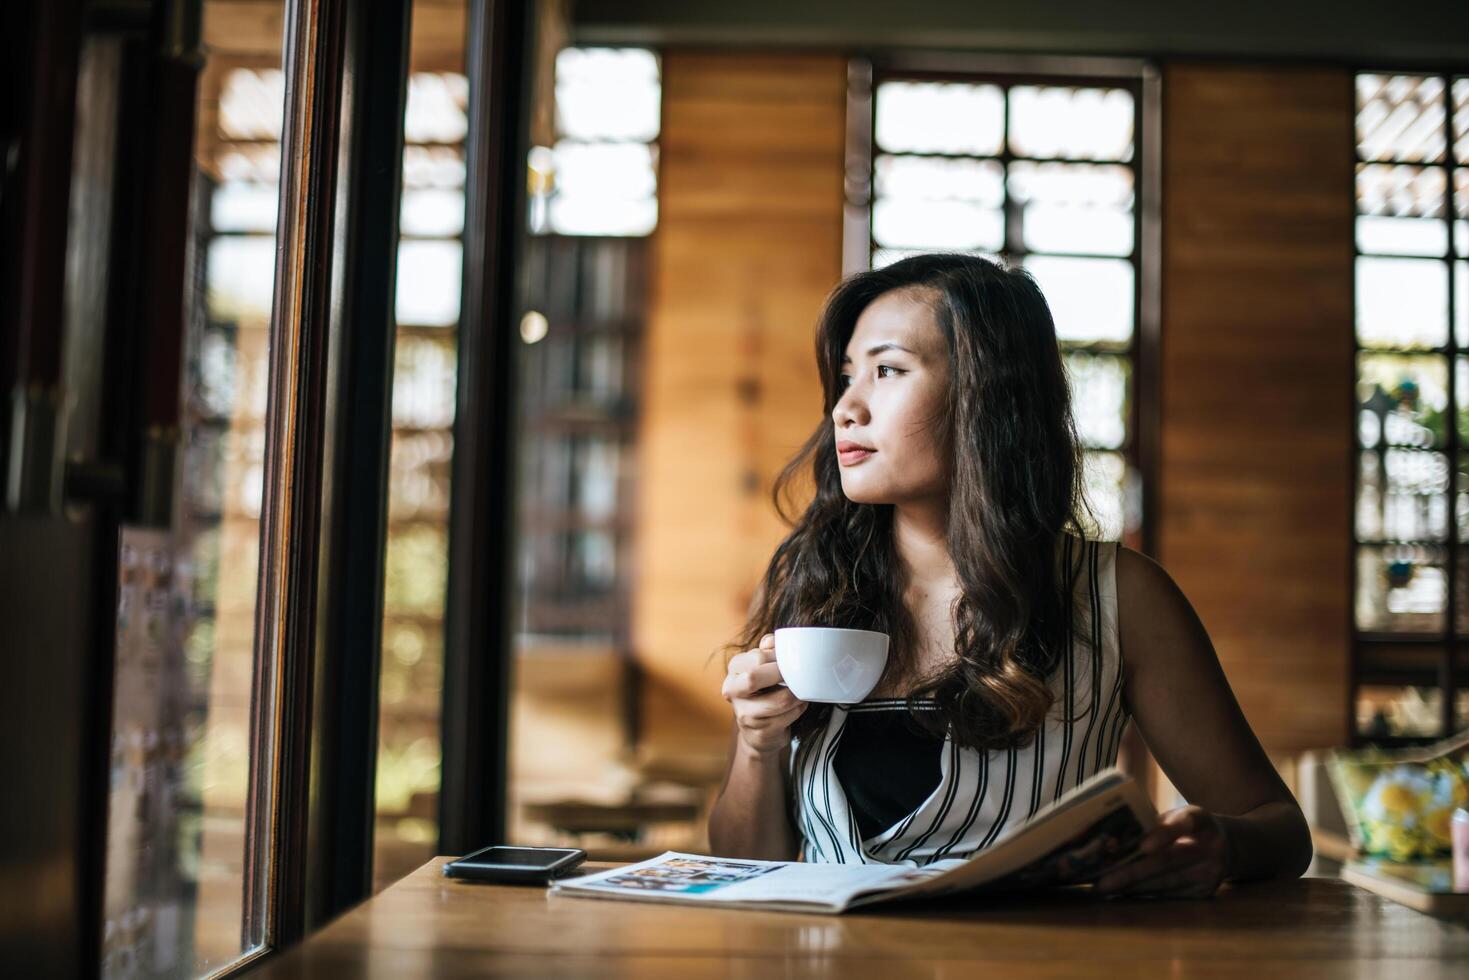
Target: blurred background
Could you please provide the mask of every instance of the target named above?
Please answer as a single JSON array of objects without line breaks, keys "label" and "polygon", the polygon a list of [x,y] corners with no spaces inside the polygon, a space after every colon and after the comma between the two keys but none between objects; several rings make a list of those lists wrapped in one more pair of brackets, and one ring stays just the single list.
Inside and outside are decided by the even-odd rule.
[{"label": "blurred background", "polygon": [[[371,705],[370,888],[381,889],[462,840],[445,832],[446,661],[496,656],[469,641],[450,654],[454,596],[453,520],[461,461],[466,345],[494,327],[513,363],[502,473],[506,486],[505,685],[477,752],[503,759],[503,785],[491,806],[506,841],[581,846],[602,860],[708,848],[703,822],[723,772],[730,722],[717,649],[735,635],[782,527],[768,499],[772,480],[822,415],[811,337],[825,295],[844,274],[933,249],[983,254],[1031,269],[1051,302],[1084,443],[1096,537],[1123,541],[1167,566],[1201,615],[1252,727],[1308,809],[1321,790],[1301,761],[1330,746],[1427,743],[1469,723],[1469,25],[1452,3],[1421,3],[1414,14],[1320,4],[1204,10],[1149,3],[1014,9],[965,4],[723,4],[547,0],[521,5],[523,32],[496,55],[474,47],[505,4],[410,0],[398,166],[379,596],[347,615],[374,619]],[[301,757],[258,714],[279,650],[258,628],[271,620],[272,407],[290,394],[280,377],[283,173],[289,173],[291,24],[330,7],[301,0],[75,3],[84,16],[68,28],[37,7],[12,38],[40,39],[26,65],[68,68],[65,167],[13,150],[3,197],[9,257],[58,234],[54,411],[41,413],[21,341],[0,362],[15,393],[7,513],[27,514],[23,435],[43,417],[71,488],[108,485],[86,461],[99,452],[116,388],[104,383],[105,323],[126,291],[127,183],[165,180],[181,240],[176,305],[178,411],[154,476],[170,485],[159,520],[125,522],[103,548],[106,650],[107,733],[101,972],[115,976],[204,976],[260,947],[259,776]],[[489,260],[469,231],[491,154],[476,148],[482,62],[505,65],[521,80],[512,257],[501,261],[494,319],[465,298]],[[181,16],[194,40],[161,60],[191,73],[187,101],[158,109],[188,124],[188,164],[169,171],[132,160],[129,139],[148,125],[123,83]],[[64,616],[25,598],[43,543],[12,520],[6,615]],[[1163,807],[1182,803],[1132,731],[1123,760]],[[24,148],[30,102],[8,100],[7,146]],[[19,297],[35,266],[15,261],[4,284]],[[66,213],[27,210],[45,187]]]}]

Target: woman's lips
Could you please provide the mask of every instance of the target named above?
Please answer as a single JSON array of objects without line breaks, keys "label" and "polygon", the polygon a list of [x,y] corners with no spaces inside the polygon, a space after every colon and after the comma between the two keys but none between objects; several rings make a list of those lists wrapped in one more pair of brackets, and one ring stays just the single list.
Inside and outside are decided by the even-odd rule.
[{"label": "woman's lips", "polygon": [[839,453],[839,463],[843,466],[850,466],[861,462],[870,456],[875,454],[875,450],[857,449],[844,451]]}]

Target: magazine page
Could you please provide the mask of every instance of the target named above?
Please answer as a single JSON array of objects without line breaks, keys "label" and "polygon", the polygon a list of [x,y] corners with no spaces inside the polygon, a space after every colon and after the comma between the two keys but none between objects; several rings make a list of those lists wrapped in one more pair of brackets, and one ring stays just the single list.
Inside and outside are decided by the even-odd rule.
[{"label": "magazine page", "polygon": [[553,882],[552,891],[573,894],[666,901],[736,904],[803,904],[839,912],[853,895],[901,887],[936,876],[965,862],[958,860],[940,862],[924,868],[884,864],[854,865],[761,861],[666,852],[658,857],[623,868]]},{"label": "magazine page", "polygon": [[[904,888],[900,897],[954,893],[982,888],[998,891],[1064,886],[1091,882],[1107,871],[1138,858],[1141,839],[1157,822],[1156,810],[1138,785],[1119,771],[1121,783],[1107,771],[1094,778],[1103,789],[1100,794],[1090,780],[1077,789],[1073,800],[1064,799],[1006,835],[990,847],[939,876]],[[899,897],[888,894],[862,897],[852,904],[867,904]]]},{"label": "magazine page", "polygon": [[913,898],[978,890],[1019,890],[1086,883],[1139,856],[1137,845],[1158,819],[1150,800],[1130,777],[1114,768],[1099,772],[973,857],[942,860],[921,867],[887,864],[862,865],[764,861],[669,852],[627,867],[554,882],[551,891],[576,896],[827,912]]}]

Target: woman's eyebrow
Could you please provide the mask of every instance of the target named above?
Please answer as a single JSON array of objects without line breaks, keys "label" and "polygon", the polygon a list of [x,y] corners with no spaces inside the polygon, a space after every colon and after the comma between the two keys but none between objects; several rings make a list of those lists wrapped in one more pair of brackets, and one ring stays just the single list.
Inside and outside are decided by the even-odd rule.
[{"label": "woman's eyebrow", "polygon": [[[899,350],[914,356],[918,356],[915,352],[894,342],[888,341],[874,346],[867,351],[867,356],[873,356],[887,350]],[[851,362],[851,357],[844,355],[841,363],[846,364]]]}]

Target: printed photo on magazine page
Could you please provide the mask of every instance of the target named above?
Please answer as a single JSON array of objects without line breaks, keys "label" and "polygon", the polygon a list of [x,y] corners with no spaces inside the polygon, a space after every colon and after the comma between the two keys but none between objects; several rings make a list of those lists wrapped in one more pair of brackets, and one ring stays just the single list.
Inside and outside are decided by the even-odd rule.
[{"label": "printed photo on magazine page", "polygon": [[598,881],[599,885],[666,893],[701,894],[754,878],[778,869],[779,865],[763,866],[715,858],[671,858],[656,866],[638,868]]}]

